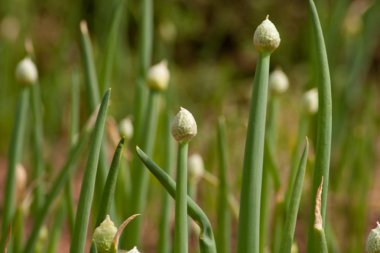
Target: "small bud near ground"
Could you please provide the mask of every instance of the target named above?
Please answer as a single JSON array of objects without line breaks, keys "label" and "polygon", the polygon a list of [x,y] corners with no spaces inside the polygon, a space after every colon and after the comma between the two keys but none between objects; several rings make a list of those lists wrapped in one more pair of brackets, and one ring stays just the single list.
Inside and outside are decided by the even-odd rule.
[{"label": "small bud near ground", "polygon": [[173,137],[180,143],[185,142],[189,142],[197,133],[197,125],[195,120],[192,114],[187,110],[181,107],[180,110],[175,117],[171,129]]},{"label": "small bud near ground", "polygon": [[167,62],[168,61],[164,60],[159,63],[151,67],[149,70],[147,78],[147,84],[149,88],[158,91],[163,91],[167,89],[169,83],[170,75],[167,65]]},{"label": "small bud near ground", "polygon": [[256,48],[259,52],[266,53],[271,53],[279,46],[280,42],[281,41],[280,36],[274,24],[270,21],[268,15],[267,17],[257,28],[254,34],[254,36],[253,41]]},{"label": "small bud near ground", "polygon": [[101,253],[110,253],[114,238],[116,234],[118,229],[117,228],[111,220],[108,214],[107,216],[103,222],[95,229],[93,236],[93,241],[95,244],[98,252]]},{"label": "small bud near ground", "polygon": [[378,221],[377,223],[377,227],[371,230],[371,231],[368,237],[366,245],[366,251],[369,253],[380,253],[380,224]]},{"label": "small bud near ground", "polygon": [[276,69],[270,74],[269,79],[269,87],[273,93],[277,94],[281,94],[287,91],[287,90],[289,86],[289,82],[288,78],[284,72],[280,69]]},{"label": "small bud near ground", "polygon": [[308,114],[315,114],[318,110],[318,92],[317,88],[314,88],[304,93],[303,98],[303,104],[304,112],[306,112]]},{"label": "small bud near ground", "polygon": [[203,176],[205,172],[203,159],[202,158],[199,154],[194,154],[189,157],[188,162],[189,179],[194,182],[198,182]]},{"label": "small bud near ground", "polygon": [[137,248],[138,247],[134,247],[134,248],[127,252],[128,253],[140,253]]},{"label": "small bud near ground", "polygon": [[16,77],[17,81],[23,84],[29,85],[33,85],[37,80],[38,78],[38,74],[37,69],[35,65],[32,60],[28,57],[23,59],[23,60],[19,62],[16,68]]}]

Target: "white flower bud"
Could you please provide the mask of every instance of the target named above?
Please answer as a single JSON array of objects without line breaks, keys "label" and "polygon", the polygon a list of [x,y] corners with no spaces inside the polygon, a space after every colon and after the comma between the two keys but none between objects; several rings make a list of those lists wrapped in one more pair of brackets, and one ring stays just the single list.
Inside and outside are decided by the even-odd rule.
[{"label": "white flower bud", "polygon": [[366,245],[366,249],[368,253],[380,253],[380,224],[378,221],[377,223],[377,227],[371,230],[371,231],[368,237]]},{"label": "white flower bud", "polygon": [[101,253],[110,253],[113,242],[118,229],[117,228],[111,220],[108,214],[105,219],[95,230],[93,236],[93,241],[95,244],[98,252]]},{"label": "white flower bud", "polygon": [[268,15],[267,17],[257,28],[254,34],[253,42],[257,50],[260,52],[272,53],[279,45],[281,40],[278,32],[274,24],[269,20]]},{"label": "white flower bud", "polygon": [[188,159],[188,167],[189,177],[191,181],[197,182],[201,179],[204,174],[205,170],[204,166],[204,162],[202,158],[199,154],[192,154]]},{"label": "white flower bud", "polygon": [[16,71],[16,80],[23,84],[32,85],[36,82],[38,78],[38,74],[37,69],[35,65],[32,60],[28,57],[22,60],[17,66]]},{"label": "white flower bud", "polygon": [[304,111],[309,114],[315,114],[318,110],[318,92],[317,88],[314,88],[306,92],[305,93],[303,96],[303,103]]},{"label": "white flower bud", "polygon": [[168,61],[164,60],[159,63],[151,67],[148,73],[147,80],[147,84],[149,88],[155,90],[159,91],[163,91],[167,89],[169,83],[170,75],[167,65],[167,62]]},{"label": "white flower bud", "polygon": [[195,120],[192,114],[187,110],[181,107],[180,110],[175,117],[171,128],[172,134],[175,139],[180,143],[185,142],[189,142],[197,133],[197,125]]},{"label": "white flower bud", "polygon": [[23,165],[21,164],[17,164],[16,169],[16,193],[17,199],[21,200],[25,191],[26,186],[27,182],[27,174],[25,169]]},{"label": "white flower bud", "polygon": [[280,69],[276,69],[270,74],[269,79],[269,87],[275,94],[279,94],[283,93],[287,90],[289,86],[289,82],[288,78],[284,72]]},{"label": "white flower bud", "polygon": [[119,124],[119,130],[121,135],[125,136],[127,140],[130,140],[132,138],[134,130],[133,128],[133,124],[131,118],[127,117],[123,119],[122,119],[120,123]]},{"label": "white flower bud", "polygon": [[128,253],[140,253],[137,248],[138,247],[134,247],[134,248],[127,252]]}]

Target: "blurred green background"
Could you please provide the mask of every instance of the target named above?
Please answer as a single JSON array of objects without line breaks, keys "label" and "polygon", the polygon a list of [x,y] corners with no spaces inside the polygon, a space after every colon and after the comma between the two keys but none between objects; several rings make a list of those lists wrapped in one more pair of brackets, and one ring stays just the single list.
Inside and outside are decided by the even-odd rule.
[{"label": "blurred green background", "polygon": [[[252,43],[254,29],[268,15],[279,31],[282,39],[280,47],[271,58],[271,68],[281,67],[290,78],[290,89],[281,99],[281,107],[277,161],[285,176],[289,167],[291,148],[295,141],[301,107],[302,92],[315,86],[315,69],[311,63],[314,56],[310,24],[306,1],[255,0],[217,1],[197,0],[189,1],[162,0],[154,2],[153,64],[163,59],[168,59],[172,77],[169,95],[174,112],[181,105],[192,111],[198,123],[199,133],[189,151],[202,153],[208,170],[215,171],[215,122],[222,113],[227,118],[231,181],[235,195],[239,193],[241,165],[250,95],[257,55]],[[343,252],[359,252],[368,229],[380,215],[380,208],[378,200],[380,177],[378,155],[380,151],[379,138],[380,28],[380,1],[318,0],[317,4],[323,27],[329,56],[333,96],[333,137],[330,202],[332,225],[338,238],[345,238],[339,246]],[[100,76],[104,61],[104,54],[112,17],[118,1],[86,0],[44,1],[0,0],[0,160],[1,178],[6,167],[6,155],[14,116],[16,100],[20,90],[14,76],[16,64],[26,55],[25,40],[32,42],[38,69],[42,95],[45,149],[44,154],[51,168],[56,167],[68,146],[68,128],[71,76],[74,70],[80,72],[81,96],[81,121],[85,120],[89,112],[83,76],[80,42],[79,21],[87,20],[94,49],[95,61]],[[139,63],[139,34],[141,30],[141,1],[126,0],[124,4],[125,11],[117,42],[117,51],[111,78],[112,100],[110,115],[118,121],[133,112],[134,92]],[[207,185],[200,192],[201,203],[214,203],[213,196],[206,195]],[[300,219],[306,221],[308,211],[301,208]],[[309,135],[313,143],[316,125],[313,124]],[[352,235],[354,240],[345,245]],[[29,148],[25,148],[28,161]],[[215,209],[205,206],[206,211]],[[303,237],[301,229],[298,236]]]}]

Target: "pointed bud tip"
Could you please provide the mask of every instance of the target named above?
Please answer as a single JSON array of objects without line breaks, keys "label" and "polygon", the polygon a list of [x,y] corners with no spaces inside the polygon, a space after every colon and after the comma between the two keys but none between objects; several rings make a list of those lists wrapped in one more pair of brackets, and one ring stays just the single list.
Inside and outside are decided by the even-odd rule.
[{"label": "pointed bud tip", "polygon": [[188,142],[197,134],[197,125],[195,120],[193,116],[189,111],[184,108],[181,107],[180,110],[175,117],[171,128],[172,134],[173,136],[179,143]]},{"label": "pointed bud tip", "polygon": [[254,34],[254,36],[253,41],[256,48],[259,52],[267,53],[271,53],[279,46],[281,41],[280,36],[275,26],[269,19],[269,14],[264,21],[258,26]]}]

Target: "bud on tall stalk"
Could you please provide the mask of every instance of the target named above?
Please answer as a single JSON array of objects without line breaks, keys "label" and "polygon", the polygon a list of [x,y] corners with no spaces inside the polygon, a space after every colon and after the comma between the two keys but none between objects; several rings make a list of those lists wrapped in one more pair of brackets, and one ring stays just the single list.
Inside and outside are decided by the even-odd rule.
[{"label": "bud on tall stalk", "polygon": [[187,211],[187,198],[188,194],[187,189],[187,175],[188,143],[197,133],[197,124],[192,114],[187,110],[181,107],[180,110],[175,117],[172,126],[172,134],[178,143],[179,145],[177,161],[177,188],[175,204],[175,231],[173,253],[188,253],[188,234]]},{"label": "bud on tall stalk", "polygon": [[318,110],[318,89],[316,88],[314,88],[304,93],[303,98],[303,108],[305,113],[310,115],[315,114]]},{"label": "bud on tall stalk", "polygon": [[27,57],[18,63],[16,70],[16,77],[17,81],[23,84],[28,85],[32,85],[36,82],[38,78],[38,74],[37,69],[35,65],[32,60],[28,57]]},{"label": "bud on tall stalk", "polygon": [[274,94],[281,94],[287,91],[287,90],[289,86],[289,80],[285,73],[280,69],[278,68],[279,69],[275,69],[269,76],[269,87]]},{"label": "bud on tall stalk", "polygon": [[270,55],[279,45],[281,40],[278,32],[275,26],[267,17],[257,28],[254,34],[253,40],[255,48],[259,51],[259,57],[257,65],[252,96],[251,107],[249,117],[245,149],[243,169],[243,179],[241,191],[241,198],[238,235],[238,253],[254,253],[259,252],[260,238],[260,209],[263,165],[266,112],[268,89],[268,82],[270,59]]}]

